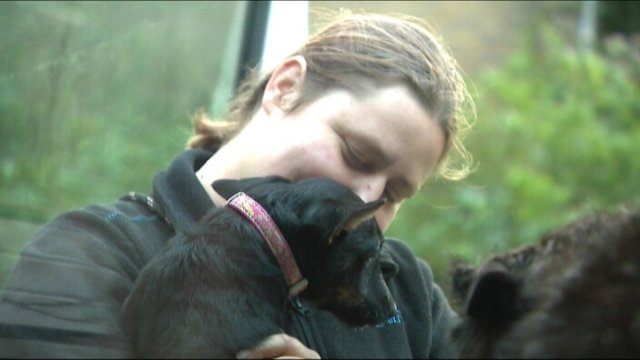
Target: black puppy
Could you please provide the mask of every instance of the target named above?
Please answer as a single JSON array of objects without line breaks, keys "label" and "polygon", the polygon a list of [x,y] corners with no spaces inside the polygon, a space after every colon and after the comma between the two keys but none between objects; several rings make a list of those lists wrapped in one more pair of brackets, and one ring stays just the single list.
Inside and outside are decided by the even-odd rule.
[{"label": "black puppy", "polygon": [[640,353],[640,212],[633,210],[623,210],[611,213],[599,212],[583,217],[543,237],[539,243],[494,256],[478,268],[458,263],[454,271],[454,290],[465,303],[466,308],[462,323],[453,331],[452,337],[461,346],[461,358],[636,358]]},{"label": "black puppy", "polygon": [[[290,320],[288,285],[274,253],[252,224],[229,207],[213,209],[203,217],[198,228],[188,234],[177,234],[167,245],[141,272],[124,306],[122,326],[132,343],[136,357],[234,357],[237,351],[251,347],[268,336],[282,331]],[[277,177],[238,180],[218,180],[211,185],[221,196],[228,198],[239,192],[244,192],[254,199],[270,214],[287,241],[302,274],[308,281],[308,288],[300,294],[352,326],[374,325],[382,322],[395,314],[395,304],[383,279],[378,259],[384,238],[372,217],[385,200],[366,203],[344,186],[328,179],[315,179],[293,182]]]}]

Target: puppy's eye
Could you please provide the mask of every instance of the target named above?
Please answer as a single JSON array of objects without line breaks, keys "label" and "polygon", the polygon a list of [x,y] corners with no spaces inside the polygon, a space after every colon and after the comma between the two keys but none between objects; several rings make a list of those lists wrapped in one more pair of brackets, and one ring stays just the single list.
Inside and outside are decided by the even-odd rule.
[{"label": "puppy's eye", "polygon": [[379,266],[379,253],[377,252],[372,254],[371,254],[367,257],[361,260],[361,268],[364,268],[368,266]]},{"label": "puppy's eye", "polygon": [[330,244],[344,240],[344,238],[348,235],[348,231],[344,230],[345,229],[340,229],[339,231],[331,236],[328,243]]}]

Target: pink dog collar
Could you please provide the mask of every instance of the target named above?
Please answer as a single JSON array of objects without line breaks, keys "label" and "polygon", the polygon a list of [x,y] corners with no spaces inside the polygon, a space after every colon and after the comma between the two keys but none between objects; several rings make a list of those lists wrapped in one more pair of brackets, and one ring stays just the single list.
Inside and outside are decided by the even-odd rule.
[{"label": "pink dog collar", "polygon": [[289,297],[293,297],[305,290],[308,284],[307,279],[303,278],[289,246],[281,232],[267,212],[262,206],[249,196],[240,191],[228,199],[225,206],[234,209],[251,222],[267,243],[275,256],[286,279],[289,289]]}]

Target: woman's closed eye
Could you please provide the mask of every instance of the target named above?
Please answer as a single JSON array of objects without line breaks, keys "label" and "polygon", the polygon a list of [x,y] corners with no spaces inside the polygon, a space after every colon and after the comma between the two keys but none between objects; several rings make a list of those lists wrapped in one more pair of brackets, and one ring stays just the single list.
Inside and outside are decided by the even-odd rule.
[{"label": "woman's closed eye", "polygon": [[372,165],[358,149],[353,146],[350,142],[343,138],[344,147],[343,151],[343,155],[348,164],[354,168],[361,171],[372,171]]}]

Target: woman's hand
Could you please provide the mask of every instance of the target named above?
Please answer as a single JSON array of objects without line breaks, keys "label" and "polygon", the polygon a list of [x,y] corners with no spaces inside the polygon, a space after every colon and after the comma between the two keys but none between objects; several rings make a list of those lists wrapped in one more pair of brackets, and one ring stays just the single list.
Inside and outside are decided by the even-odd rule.
[{"label": "woman's hand", "polygon": [[308,348],[302,344],[299,340],[284,333],[281,333],[270,336],[253,348],[251,349],[241,351],[235,356],[239,359],[276,359],[297,358],[320,359],[319,354],[315,351]]}]

